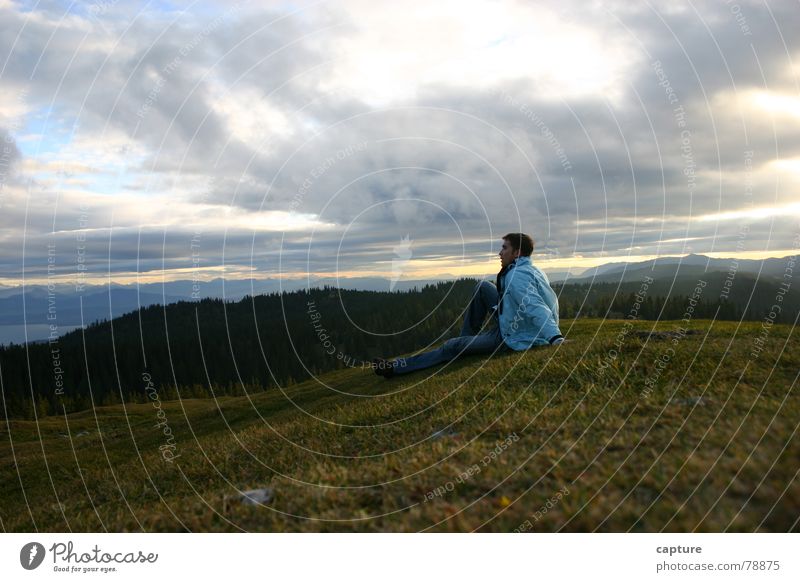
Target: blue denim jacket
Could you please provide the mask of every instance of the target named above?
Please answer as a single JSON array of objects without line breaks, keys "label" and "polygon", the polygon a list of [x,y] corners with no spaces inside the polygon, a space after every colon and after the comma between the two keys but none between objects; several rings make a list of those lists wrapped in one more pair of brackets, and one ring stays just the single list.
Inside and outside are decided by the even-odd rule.
[{"label": "blue denim jacket", "polygon": [[548,345],[553,338],[560,337],[557,296],[551,287],[545,274],[532,264],[529,257],[519,256],[508,268],[504,274],[499,277],[502,295],[499,300],[502,305],[499,315],[499,323],[501,334],[507,346],[518,351],[541,345]]}]

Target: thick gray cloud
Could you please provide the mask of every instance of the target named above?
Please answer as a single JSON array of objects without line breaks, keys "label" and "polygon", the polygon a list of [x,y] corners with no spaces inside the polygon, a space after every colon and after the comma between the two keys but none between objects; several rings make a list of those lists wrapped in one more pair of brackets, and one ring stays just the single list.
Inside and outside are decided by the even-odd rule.
[{"label": "thick gray cloud", "polygon": [[[435,260],[479,254],[489,259],[498,236],[516,229],[533,232],[544,258],[788,249],[798,229],[798,212],[754,213],[739,220],[723,213],[794,203],[800,176],[800,93],[797,76],[799,13],[790,2],[695,3],[666,8],[656,4],[574,3],[540,8],[575,37],[575,54],[556,42],[542,53],[491,53],[506,41],[530,51],[536,32],[510,32],[475,48],[465,35],[466,65],[424,34],[426,22],[414,19],[413,11],[384,30],[378,8],[354,2],[262,9],[254,3],[191,5],[185,12],[156,10],[148,5],[101,3],[71,9],[53,2],[29,11],[11,3],[0,7],[0,80],[6,88],[0,120],[25,119],[8,136],[39,145],[13,149],[15,175],[4,188],[2,224],[7,242],[0,255],[5,280],[46,274],[47,242],[57,241],[62,265],[74,263],[75,229],[94,228],[87,260],[99,271],[126,272],[193,268],[191,238],[202,232],[203,266],[251,265],[264,272],[353,272],[386,268],[400,239],[410,235],[415,259]],[[459,14],[439,36],[494,26]],[[608,66],[608,83],[580,63],[597,57]],[[420,28],[423,40],[396,41],[394,31]],[[526,3],[508,4],[502,9],[524,20],[531,10]],[[88,204],[91,224],[80,226],[81,199]],[[739,235],[743,222],[749,226],[744,247]],[[14,92],[26,95],[20,104],[10,105]],[[581,90],[583,76],[598,85]],[[374,40],[370,26],[386,36]]]}]

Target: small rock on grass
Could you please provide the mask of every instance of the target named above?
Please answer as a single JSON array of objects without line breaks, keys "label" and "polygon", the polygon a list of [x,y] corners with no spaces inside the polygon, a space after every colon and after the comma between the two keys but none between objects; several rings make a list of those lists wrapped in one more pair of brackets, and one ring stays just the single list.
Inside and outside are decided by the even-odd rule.
[{"label": "small rock on grass", "polygon": [[255,489],[243,492],[241,495],[241,503],[247,505],[261,505],[270,503],[274,497],[274,491],[270,488],[262,488],[260,489]]},{"label": "small rock on grass", "polygon": [[235,495],[225,497],[225,506],[228,507],[233,503],[238,503],[244,505],[254,506],[265,505],[271,502],[274,498],[274,489],[267,487],[243,491]]}]

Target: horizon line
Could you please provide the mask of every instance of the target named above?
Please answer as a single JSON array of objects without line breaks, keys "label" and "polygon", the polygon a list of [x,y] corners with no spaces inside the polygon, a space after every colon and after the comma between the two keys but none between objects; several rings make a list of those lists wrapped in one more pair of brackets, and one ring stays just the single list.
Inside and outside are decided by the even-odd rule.
[{"label": "horizon line", "polygon": [[[259,272],[239,265],[209,267],[200,269],[182,268],[165,271],[135,272],[120,273],[98,277],[83,276],[80,280],[80,285],[95,286],[170,283],[181,281],[195,281],[199,283],[207,283],[219,279],[231,281],[270,281],[279,280],[290,281],[333,278],[349,280],[363,278],[393,279],[391,271],[371,271],[266,273],[262,276],[255,276]],[[686,254],[646,255],[611,255],[599,257],[585,257],[578,255],[566,258],[539,258],[533,253],[535,264],[547,273],[569,273],[574,278],[595,267],[616,263],[634,264],[658,259],[683,258],[694,255],[714,259],[764,260],[784,258],[798,254],[798,248],[772,251],[714,252],[690,252]],[[498,263],[497,257],[478,262],[471,266],[459,266],[454,262],[451,267],[437,267],[413,271],[401,277],[400,281],[435,281],[437,277],[446,277],[440,280],[493,276],[499,270],[489,266]],[[75,274],[20,279],[0,278],[0,288],[11,289],[33,286],[48,286],[77,285]],[[201,271],[218,275],[216,276],[196,277]]]}]

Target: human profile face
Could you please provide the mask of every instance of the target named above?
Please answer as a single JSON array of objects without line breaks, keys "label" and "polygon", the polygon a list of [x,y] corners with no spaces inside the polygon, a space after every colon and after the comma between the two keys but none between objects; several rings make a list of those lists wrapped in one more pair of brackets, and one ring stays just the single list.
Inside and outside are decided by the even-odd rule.
[{"label": "human profile face", "polygon": [[511,264],[514,260],[520,256],[520,250],[515,250],[511,244],[508,240],[503,239],[501,249],[499,253],[502,268],[504,268]]}]

